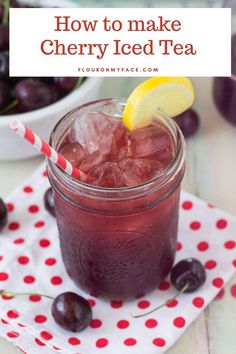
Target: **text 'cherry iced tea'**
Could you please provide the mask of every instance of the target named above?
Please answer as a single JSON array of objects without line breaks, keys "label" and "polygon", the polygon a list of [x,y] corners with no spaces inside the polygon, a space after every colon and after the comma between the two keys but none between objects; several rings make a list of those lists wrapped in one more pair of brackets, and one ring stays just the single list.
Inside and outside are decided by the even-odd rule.
[{"label": "text 'cherry iced tea'", "polygon": [[83,183],[72,178],[48,161],[48,174],[54,191],[56,212],[62,256],[68,274],[81,288],[91,293],[116,299],[120,299],[143,294],[158,286],[170,271],[175,256],[178,220],[180,185],[185,169],[185,147],[182,135],[174,122],[163,116],[156,119],[148,126],[130,132],[123,126],[121,118],[125,102],[114,99],[90,102],[67,114],[56,126],[51,136],[51,144],[74,165],[86,173],[86,179]]}]

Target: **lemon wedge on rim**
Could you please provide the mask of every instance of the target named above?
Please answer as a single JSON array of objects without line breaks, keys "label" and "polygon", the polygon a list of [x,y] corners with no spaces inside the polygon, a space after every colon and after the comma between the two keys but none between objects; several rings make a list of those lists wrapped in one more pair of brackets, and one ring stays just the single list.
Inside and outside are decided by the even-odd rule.
[{"label": "lemon wedge on rim", "polygon": [[130,130],[146,126],[154,119],[158,110],[164,112],[170,117],[174,117],[180,114],[189,108],[193,104],[194,98],[194,89],[190,79],[183,77],[156,77],[148,79],[136,87],[128,98],[123,114],[123,124]]}]

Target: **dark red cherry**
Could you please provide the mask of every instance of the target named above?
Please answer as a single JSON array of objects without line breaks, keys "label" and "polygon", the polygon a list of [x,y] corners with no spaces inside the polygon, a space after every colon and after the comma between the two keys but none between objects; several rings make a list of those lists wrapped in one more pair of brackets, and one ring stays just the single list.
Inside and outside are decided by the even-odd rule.
[{"label": "dark red cherry", "polygon": [[10,88],[7,83],[0,79],[0,110],[2,110],[10,103],[11,99],[11,95]]},{"label": "dark red cherry", "polygon": [[5,79],[7,79],[9,75],[9,54],[6,52],[0,52],[0,78]]},{"label": "dark red cherry", "polygon": [[51,103],[53,103],[59,100],[61,96],[61,94],[59,88],[54,84],[49,84],[48,87],[50,89],[51,99]]},{"label": "dark red cherry", "polygon": [[192,258],[187,258],[178,262],[172,269],[170,275],[171,282],[174,287],[180,292],[174,296],[160,305],[144,313],[132,316],[135,318],[143,317],[152,313],[158,310],[174,300],[183,293],[189,293],[193,292],[203,285],[206,279],[206,272],[204,267],[201,262],[196,259]]},{"label": "dark red cherry", "polygon": [[47,85],[40,81],[35,79],[24,79],[16,84],[15,89],[15,96],[19,104],[19,106],[23,112],[26,112],[38,109],[48,105],[52,102],[51,92],[49,87]]},{"label": "dark red cherry", "polygon": [[20,3],[16,0],[10,0],[10,7],[17,8],[21,7],[20,6]]},{"label": "dark red cherry", "polygon": [[0,231],[6,226],[8,218],[8,214],[6,205],[5,204],[1,198],[0,199]]},{"label": "dark red cherry", "polygon": [[65,93],[67,93],[71,91],[75,86],[78,81],[78,78],[76,77],[55,77],[54,80],[57,86]]},{"label": "dark red cherry", "polygon": [[4,12],[4,7],[2,3],[0,3],[0,23],[2,23]]},{"label": "dark red cherry", "polygon": [[232,36],[231,41],[231,60],[232,70],[232,74],[236,75],[236,33]]},{"label": "dark red cherry", "polygon": [[45,193],[44,196],[44,204],[47,211],[53,216],[55,216],[55,205],[54,198],[51,186]]},{"label": "dark red cherry", "polygon": [[12,115],[21,113],[21,111],[17,104],[16,105],[8,109],[6,113],[4,114],[8,115]]},{"label": "dark red cherry", "polygon": [[202,286],[206,279],[206,272],[204,267],[200,261],[196,259],[192,258],[189,258],[182,260],[179,262],[172,268],[171,273],[171,281],[173,285],[176,289],[180,291],[187,285],[188,285],[187,289],[184,291],[189,293],[194,291],[196,290],[201,286]]},{"label": "dark red cherry", "polygon": [[54,84],[54,78],[52,77],[38,77],[38,80],[47,84]]},{"label": "dark red cherry", "polygon": [[33,6],[24,2],[15,0],[10,0],[10,7],[17,8],[33,8],[36,6]]},{"label": "dark red cherry", "polygon": [[9,28],[8,24],[0,24],[0,49],[1,51],[8,50],[9,48]]},{"label": "dark red cherry", "polygon": [[74,332],[79,332],[85,329],[89,324],[92,318],[92,311],[90,305],[86,299],[72,292],[66,292],[57,296],[53,301],[51,308],[52,315],[57,324],[66,330]]},{"label": "dark red cherry", "polygon": [[198,114],[193,110],[192,109],[188,109],[188,110],[179,115],[174,118],[175,121],[178,125],[182,132],[185,137],[189,137],[193,135],[198,129],[200,123]]}]

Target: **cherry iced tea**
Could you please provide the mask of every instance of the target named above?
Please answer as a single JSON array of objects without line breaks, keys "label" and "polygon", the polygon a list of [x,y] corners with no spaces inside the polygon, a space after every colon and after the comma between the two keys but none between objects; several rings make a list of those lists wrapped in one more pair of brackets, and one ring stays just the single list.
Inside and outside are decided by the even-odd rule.
[{"label": "cherry iced tea", "polygon": [[185,167],[184,160],[185,149],[182,135],[174,122],[163,116],[155,119],[150,125],[130,132],[123,125],[121,119],[124,103],[118,100],[112,99],[92,102],[84,105],[66,115],[55,128],[51,137],[51,144],[73,164],[86,174],[85,181],[76,181],[48,161],[49,178],[54,191],[56,211],[62,257],[69,276],[82,288],[91,293],[117,299],[141,295],[158,286],[170,271],[175,256],[177,233],[180,186]]}]

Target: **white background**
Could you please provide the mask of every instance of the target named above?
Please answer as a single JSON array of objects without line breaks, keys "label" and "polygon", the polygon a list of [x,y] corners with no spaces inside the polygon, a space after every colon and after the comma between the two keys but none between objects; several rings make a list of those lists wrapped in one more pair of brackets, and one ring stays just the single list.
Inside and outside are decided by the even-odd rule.
[{"label": "white background", "polygon": [[[103,8],[99,9],[86,8],[78,9],[10,9],[10,76],[17,76],[154,76],[160,75],[169,76],[229,76],[231,72],[230,57],[231,22],[230,9],[166,9],[150,8],[124,9],[120,8],[114,9]],[[40,50],[41,42],[46,39],[57,39],[65,44],[76,43],[111,43],[103,59],[99,60],[95,56],[81,55],[44,55]],[[182,29],[178,32],[127,32],[127,20],[155,20],[158,24],[158,16],[162,16],[166,19],[174,20],[179,19],[182,24]],[[153,39],[155,46],[155,55],[123,55],[117,56],[113,55],[113,39],[119,39],[125,43],[146,43],[148,39]],[[98,20],[96,31],[62,32],[54,32],[56,22],[53,16],[71,16],[71,20]],[[197,55],[162,55],[158,43],[159,39],[172,39],[177,43],[192,43],[197,50]],[[111,67],[128,68],[140,68],[139,72],[78,72],[78,68],[89,68],[107,68]],[[108,32],[104,31],[102,22],[105,16],[112,20],[121,20],[123,24],[123,30],[116,32],[112,31]],[[158,68],[159,72],[143,72],[141,68]]]}]

